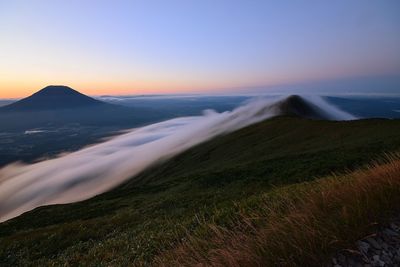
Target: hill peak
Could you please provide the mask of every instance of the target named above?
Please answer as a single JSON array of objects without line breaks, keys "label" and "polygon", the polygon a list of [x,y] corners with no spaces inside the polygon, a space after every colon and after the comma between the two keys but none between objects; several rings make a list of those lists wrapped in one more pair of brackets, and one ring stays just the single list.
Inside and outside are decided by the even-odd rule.
[{"label": "hill peak", "polygon": [[67,86],[61,85],[49,85],[35,93],[34,95],[71,95],[75,94],[82,95],[82,94],[75,90]]},{"label": "hill peak", "polygon": [[106,105],[106,103],[97,100],[83,94],[67,86],[59,85],[51,85],[42,89],[30,96],[19,101],[4,107],[0,110],[7,111],[13,111],[17,112],[24,111],[52,110],[67,109],[72,109],[81,107],[85,107],[99,105]]},{"label": "hill peak", "polygon": [[292,95],[275,104],[274,108],[277,109],[279,114],[282,115],[294,116],[311,119],[320,119],[324,120],[337,119],[335,115],[330,112],[323,107],[305,98],[298,95]]}]

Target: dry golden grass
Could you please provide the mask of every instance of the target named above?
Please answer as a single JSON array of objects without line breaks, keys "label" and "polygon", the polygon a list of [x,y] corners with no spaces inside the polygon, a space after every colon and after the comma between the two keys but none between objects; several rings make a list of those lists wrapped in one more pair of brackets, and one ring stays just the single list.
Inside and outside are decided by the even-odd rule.
[{"label": "dry golden grass", "polygon": [[[312,182],[280,188],[261,197],[257,207],[249,210],[243,210],[239,219],[228,229],[214,224],[206,226],[208,235],[192,235],[172,250],[163,253],[157,257],[154,263],[157,266],[322,266],[335,251],[342,249],[350,249],[355,241],[370,233],[378,223],[383,223],[400,212],[400,154],[387,156],[385,162],[371,164],[369,168],[339,176],[334,176]],[[272,192],[275,197],[268,197]]]}]

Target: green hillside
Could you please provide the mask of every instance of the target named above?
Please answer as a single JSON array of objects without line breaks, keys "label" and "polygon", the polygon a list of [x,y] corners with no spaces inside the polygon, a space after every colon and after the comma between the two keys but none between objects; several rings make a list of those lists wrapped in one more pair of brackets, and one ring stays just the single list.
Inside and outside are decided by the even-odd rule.
[{"label": "green hillside", "polygon": [[363,168],[373,160],[382,158],[385,153],[400,151],[400,120],[367,120],[340,122],[306,120],[293,117],[279,117],[256,124],[227,135],[219,137],[198,146],[172,159],[153,167],[116,189],[89,200],[73,204],[42,207],[0,224],[0,266],[35,266],[58,265],[107,266],[148,265],[163,251],[173,248],[192,234],[205,237],[210,234],[204,225],[211,223],[228,228],[235,224],[243,209],[250,210],[257,198],[268,193],[276,194],[280,188],[330,175],[334,172],[340,174]]}]

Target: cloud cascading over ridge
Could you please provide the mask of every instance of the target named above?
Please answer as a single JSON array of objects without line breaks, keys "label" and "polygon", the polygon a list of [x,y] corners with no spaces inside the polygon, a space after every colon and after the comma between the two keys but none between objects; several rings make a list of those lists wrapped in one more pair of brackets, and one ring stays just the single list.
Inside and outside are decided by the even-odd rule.
[{"label": "cloud cascading over ridge", "polygon": [[[104,142],[81,150],[52,159],[32,164],[13,163],[0,170],[0,221],[4,221],[40,206],[54,204],[69,203],[84,200],[109,190],[141,172],[149,166],[178,154],[200,143],[219,135],[228,133],[274,116],[279,115],[282,111],[279,104],[286,100],[278,97],[271,99],[256,99],[230,112],[217,113],[212,111],[206,111],[203,116],[177,118],[135,129]],[[329,119],[340,120],[356,119],[355,117],[328,104],[321,98],[312,97],[306,101],[328,115]]]}]

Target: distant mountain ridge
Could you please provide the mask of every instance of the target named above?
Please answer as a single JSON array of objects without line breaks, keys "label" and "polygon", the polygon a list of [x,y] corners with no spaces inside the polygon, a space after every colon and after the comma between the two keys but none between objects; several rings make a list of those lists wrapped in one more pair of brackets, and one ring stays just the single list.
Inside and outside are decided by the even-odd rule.
[{"label": "distant mountain ridge", "polygon": [[11,111],[15,112],[22,111],[33,111],[48,110],[71,109],[75,108],[96,106],[103,105],[110,105],[103,102],[92,98],[81,93],[69,87],[60,85],[52,85],[44,88],[39,91],[28,97],[6,106],[0,108],[0,111]]},{"label": "distant mountain ridge", "polygon": [[30,96],[13,103],[6,106],[0,107],[0,131],[25,131],[33,128],[52,127],[63,127],[67,125],[72,124],[83,126],[106,127],[114,127],[120,129],[130,128],[162,120],[170,117],[173,115],[160,112],[154,108],[130,107],[126,107],[119,105],[100,101],[85,95],[67,86],[57,85],[52,85],[44,88]]},{"label": "distant mountain ridge", "polygon": [[[22,99],[16,102],[0,108],[0,112],[14,112],[37,111],[55,111],[72,109],[89,108],[97,107],[102,108],[106,107],[121,108],[121,106],[108,103],[92,98],[77,91],[67,86],[59,85],[51,85],[44,88],[30,96]],[[265,107],[266,112],[273,110],[278,116],[296,116],[311,119],[334,119],[330,114],[316,104],[309,101],[305,98],[298,95],[292,95]]]},{"label": "distant mountain ridge", "polygon": [[[82,126],[111,127],[115,127],[121,129],[135,127],[171,118],[183,116],[175,110],[165,110],[161,107],[127,107],[116,104],[108,103],[87,96],[69,87],[60,85],[52,85],[44,88],[32,95],[19,101],[0,108],[0,131],[23,131],[35,128],[50,127],[64,127],[65,125],[74,124]],[[340,120],[344,118],[335,116],[331,110],[324,104],[314,100],[295,95],[270,103],[264,102],[264,108],[259,112],[276,116],[294,116],[311,119],[316,119],[323,120],[327,119]]]}]

